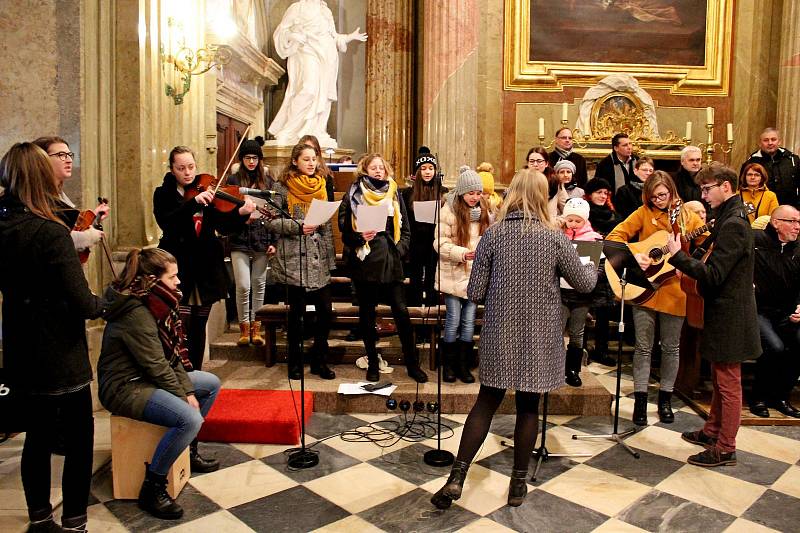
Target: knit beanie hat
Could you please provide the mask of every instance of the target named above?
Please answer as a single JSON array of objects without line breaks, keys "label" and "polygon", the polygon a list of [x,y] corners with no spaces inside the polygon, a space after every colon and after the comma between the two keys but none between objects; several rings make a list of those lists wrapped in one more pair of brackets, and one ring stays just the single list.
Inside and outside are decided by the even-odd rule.
[{"label": "knit beanie hat", "polygon": [[589,203],[585,200],[581,198],[570,198],[565,204],[563,210],[562,215],[565,219],[569,215],[575,215],[580,217],[585,221],[589,220],[590,208]]},{"label": "knit beanie hat", "polygon": [[468,166],[465,165],[459,168],[459,173],[454,190],[454,195],[457,197],[472,191],[479,191],[483,192],[483,185],[481,177],[473,170]]},{"label": "knit beanie hat", "polygon": [[485,171],[481,171],[477,173],[481,178],[482,183],[483,187],[483,192],[490,194],[494,193],[494,178],[491,172]]},{"label": "knit beanie hat", "polygon": [[241,145],[238,156],[240,160],[243,160],[245,156],[250,155],[257,156],[260,161],[263,157],[262,147],[264,144],[264,140],[262,136],[258,136],[253,139],[245,140]]},{"label": "knit beanie hat", "polygon": [[565,168],[571,171],[573,175],[576,173],[576,168],[575,164],[570,161],[565,159],[561,159],[555,164],[554,168],[554,172],[557,173],[560,169]]},{"label": "knit beanie hat", "polygon": [[606,189],[610,192],[614,192],[612,188],[608,181],[602,178],[593,178],[587,182],[584,188],[585,195],[591,195],[592,193],[602,189]]},{"label": "knit beanie hat", "polygon": [[438,169],[438,163],[436,157],[432,155],[429,148],[425,146],[421,146],[418,151],[418,154],[414,162],[414,168],[413,170],[415,174],[423,164],[428,163],[432,164],[434,167],[434,169]]}]

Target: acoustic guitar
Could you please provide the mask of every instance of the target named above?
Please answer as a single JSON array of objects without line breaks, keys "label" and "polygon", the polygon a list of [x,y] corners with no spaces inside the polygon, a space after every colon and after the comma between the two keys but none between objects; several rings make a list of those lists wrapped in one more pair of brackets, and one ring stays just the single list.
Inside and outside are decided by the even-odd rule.
[{"label": "acoustic guitar", "polygon": [[[637,305],[641,305],[650,299],[662,284],[676,275],[676,270],[668,261],[671,256],[668,250],[667,242],[671,234],[665,230],[660,230],[643,241],[627,244],[632,254],[643,253],[651,257],[652,263],[645,272],[654,289],[640,287],[631,283],[626,284],[625,294],[627,302]],[[619,278],[611,265],[606,261],[605,270],[610,285],[617,299],[621,299],[621,286],[619,282]],[[683,242],[687,244],[713,227],[714,219],[688,233],[680,231]],[[671,225],[677,233],[677,223],[682,203],[678,202],[670,211],[669,216]]]}]

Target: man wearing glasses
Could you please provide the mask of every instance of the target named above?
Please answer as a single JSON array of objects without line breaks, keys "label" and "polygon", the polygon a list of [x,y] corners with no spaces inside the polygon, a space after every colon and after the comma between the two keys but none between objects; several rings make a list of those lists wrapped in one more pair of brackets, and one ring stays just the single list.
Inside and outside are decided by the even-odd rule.
[{"label": "man wearing glasses", "polygon": [[612,138],[612,152],[598,163],[594,178],[600,177],[612,184],[613,188],[612,194],[621,187],[630,183],[631,179],[637,179],[634,175],[634,165],[638,157],[633,154],[633,146],[632,142],[626,133],[617,133]]},{"label": "man wearing glasses", "polygon": [[[754,261],[753,235],[741,198],[737,195],[738,175],[732,170],[717,162],[700,169],[696,177],[703,198],[716,212],[716,222],[708,238],[692,257],[681,250],[680,235],[672,235],[667,244],[672,257],[668,261],[685,274],[697,280],[699,292],[704,299],[704,325],[700,345],[700,354],[710,361],[713,385],[712,401],[708,419],[701,430],[682,433],[682,438],[690,443],[707,447],[704,451],[688,458],[690,464],[706,467],[736,465],[735,440],[740,423],[742,398],[741,379],[741,361],[758,358],[761,352],[753,283]],[[710,253],[705,262],[700,258],[708,249]]]},{"label": "man wearing glasses", "polygon": [[800,362],[798,358],[800,326],[800,307],[797,300],[800,295],[800,251],[797,240],[800,229],[800,211],[791,206],[783,205],[775,209],[766,228],[754,231],[755,257],[754,283],[760,333],[764,351],[757,363],[750,410],[754,415],[765,418],[770,416],[768,406],[789,417],[800,418],[800,411],[790,404],[790,395],[800,375]]},{"label": "man wearing glasses", "polygon": [[565,126],[556,131],[554,149],[549,156],[549,167],[555,168],[556,163],[561,160],[567,160],[573,163],[576,168],[573,179],[577,187],[584,188],[587,181],[587,170],[586,161],[583,156],[573,151],[573,138],[571,130]]}]

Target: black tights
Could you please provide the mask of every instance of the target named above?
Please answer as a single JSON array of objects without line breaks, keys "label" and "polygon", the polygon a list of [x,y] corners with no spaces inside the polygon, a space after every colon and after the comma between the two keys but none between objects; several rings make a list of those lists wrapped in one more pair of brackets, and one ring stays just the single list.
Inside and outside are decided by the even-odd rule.
[{"label": "black tights", "polygon": [[409,313],[405,303],[404,288],[399,282],[385,283],[363,282],[356,282],[355,286],[359,304],[359,325],[368,359],[376,361],[378,356],[376,346],[377,339],[376,324],[376,307],[381,299],[385,300],[390,306],[401,344],[404,357],[416,358],[416,351]]},{"label": "black tights", "polygon": [[314,326],[314,342],[312,352],[316,358],[321,358],[321,362],[325,362],[328,352],[328,341],[332,312],[331,294],[330,285],[326,285],[320,289],[309,291],[302,287],[294,286],[288,286],[288,297],[290,308],[288,327],[288,336],[290,364],[301,365],[299,356],[303,342],[304,334],[300,327],[301,319],[304,315],[307,302],[311,302],[315,305],[316,319]]},{"label": "black tights", "polygon": [[[457,460],[471,463],[487,436],[493,416],[503,400],[506,390],[481,385],[477,399],[466,420],[458,450]],[[516,409],[516,420],[514,436],[514,470],[527,470],[531,455],[534,449],[538,432],[538,409],[540,393],[516,391],[515,395]]]},{"label": "black tights", "polygon": [[180,305],[180,317],[183,323],[187,339],[187,343],[188,355],[194,370],[201,370],[205,351],[206,337],[206,326],[208,321],[211,305],[194,305],[188,306]]},{"label": "black tights", "polygon": [[62,476],[63,502],[63,518],[69,520],[86,516],[92,471],[94,423],[90,388],[88,385],[79,391],[57,395],[31,395],[27,411],[28,425],[21,460],[21,475],[30,518],[34,520],[41,520],[49,516],[52,510],[50,502],[51,472],[51,456],[54,442],[63,442],[64,464]]}]

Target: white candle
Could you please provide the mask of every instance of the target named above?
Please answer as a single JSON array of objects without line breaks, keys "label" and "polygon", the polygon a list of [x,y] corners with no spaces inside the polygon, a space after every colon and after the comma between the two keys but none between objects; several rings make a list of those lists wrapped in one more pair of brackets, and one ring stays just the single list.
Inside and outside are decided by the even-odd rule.
[{"label": "white candle", "polygon": [[733,140],[733,127],[732,123],[728,123],[727,126],[727,140],[730,142],[734,141]]},{"label": "white candle", "polygon": [[562,122],[567,122],[568,120],[568,105],[565,101],[565,103],[562,103]]},{"label": "white candle", "polygon": [[691,121],[687,121],[686,126],[686,131],[685,138],[689,140],[693,139],[692,138],[692,123]]},{"label": "white candle", "polygon": [[714,110],[711,106],[706,108],[707,120],[707,124],[709,125],[713,125],[714,123]]},{"label": "white candle", "polygon": [[542,138],[544,137],[544,118],[540,117],[538,119],[538,136]]}]

